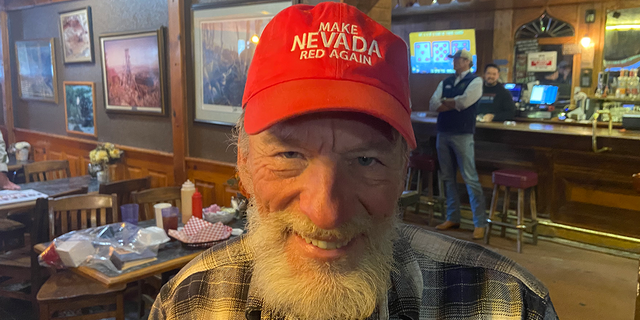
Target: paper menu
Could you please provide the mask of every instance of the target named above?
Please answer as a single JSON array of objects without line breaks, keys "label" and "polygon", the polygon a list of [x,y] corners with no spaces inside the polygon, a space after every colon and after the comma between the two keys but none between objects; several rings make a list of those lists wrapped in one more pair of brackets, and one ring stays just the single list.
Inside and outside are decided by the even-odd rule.
[{"label": "paper menu", "polygon": [[0,190],[0,205],[4,205],[8,204],[17,203],[35,200],[39,198],[48,198],[48,195],[31,189],[25,190]]}]

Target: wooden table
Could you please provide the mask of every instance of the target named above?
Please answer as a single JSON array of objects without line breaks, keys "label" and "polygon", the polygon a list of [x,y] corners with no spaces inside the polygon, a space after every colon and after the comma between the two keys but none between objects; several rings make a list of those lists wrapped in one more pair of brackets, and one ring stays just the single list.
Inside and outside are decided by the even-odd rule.
[{"label": "wooden table", "polygon": [[[90,267],[88,266],[80,266],[76,268],[70,268],[72,271],[99,282],[107,287],[134,282],[158,274],[172,270],[181,268],[205,250],[206,249],[185,249],[179,241],[171,241],[160,246],[156,260],[151,262],[127,269],[119,273],[100,265]],[[155,226],[155,219],[139,222],[140,227]],[[34,250],[39,253],[45,250],[49,243],[43,243],[34,246]],[[244,222],[236,220],[229,225],[236,228],[244,228]]]},{"label": "wooden table", "polygon": [[[21,189],[24,190],[32,189],[50,196],[85,187],[88,187],[88,192],[97,192],[99,187],[98,180],[88,175],[76,177],[59,179],[55,180],[20,184]],[[7,211],[28,210],[35,206],[35,200],[22,202],[0,205],[0,216],[5,216]]]}]

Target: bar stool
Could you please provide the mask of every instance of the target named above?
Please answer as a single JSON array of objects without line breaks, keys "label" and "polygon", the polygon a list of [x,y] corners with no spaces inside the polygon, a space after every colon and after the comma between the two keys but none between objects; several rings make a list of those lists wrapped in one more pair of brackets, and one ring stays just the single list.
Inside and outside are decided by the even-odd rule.
[{"label": "bar stool", "polygon": [[[429,226],[433,223],[434,212],[433,207],[434,203],[433,180],[433,176],[437,169],[437,161],[435,157],[428,155],[411,153],[408,166],[408,171],[405,189],[400,199],[400,203],[401,207],[406,208],[411,205],[415,205],[415,214],[419,214],[420,199],[423,189],[423,175],[424,173],[427,177],[428,190],[427,195],[429,199]],[[412,181],[417,173],[417,181],[415,190],[411,189],[412,185]]]},{"label": "bar stool", "polygon": [[[488,225],[485,234],[485,244],[489,244],[492,225],[502,226],[501,237],[505,237],[505,228],[514,228],[518,230],[517,245],[517,252],[522,253],[523,233],[527,226],[524,221],[525,192],[528,190],[530,194],[531,222],[528,224],[531,230],[533,237],[533,244],[537,246],[537,238],[538,234],[537,229],[537,216],[535,194],[535,190],[538,180],[537,173],[529,171],[517,170],[497,170],[492,172],[492,180],[494,184],[489,219],[487,219]],[[517,213],[517,222],[515,225],[507,222],[507,217],[509,206],[509,193],[511,188],[516,188],[518,192]],[[505,193],[500,222],[495,221],[496,212],[500,186],[505,186]]]}]

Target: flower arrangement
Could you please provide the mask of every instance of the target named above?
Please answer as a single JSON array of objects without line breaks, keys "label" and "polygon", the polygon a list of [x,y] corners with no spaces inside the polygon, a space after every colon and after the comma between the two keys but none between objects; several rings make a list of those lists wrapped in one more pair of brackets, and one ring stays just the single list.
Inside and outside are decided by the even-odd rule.
[{"label": "flower arrangement", "polygon": [[115,147],[115,145],[111,143],[104,143],[103,145],[98,145],[95,149],[91,151],[89,156],[90,162],[94,165],[102,165],[113,164],[121,158],[123,151]]}]

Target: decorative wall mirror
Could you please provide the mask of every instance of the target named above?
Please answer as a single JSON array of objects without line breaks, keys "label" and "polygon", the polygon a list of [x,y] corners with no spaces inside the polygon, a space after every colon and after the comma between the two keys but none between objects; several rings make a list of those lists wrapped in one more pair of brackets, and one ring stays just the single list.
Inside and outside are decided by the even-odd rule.
[{"label": "decorative wall mirror", "polygon": [[640,8],[625,9],[610,11],[607,14],[605,30],[605,38],[603,52],[603,69],[610,71],[618,71],[622,68],[627,69],[637,69],[640,65]]},{"label": "decorative wall mirror", "polygon": [[573,26],[544,12],[537,18],[519,27],[515,35],[515,52],[514,83],[530,83],[536,81],[544,85],[558,86],[558,103],[562,104],[567,103],[572,98],[571,86],[573,74],[573,55],[563,55],[563,44],[574,41],[575,31]]}]

